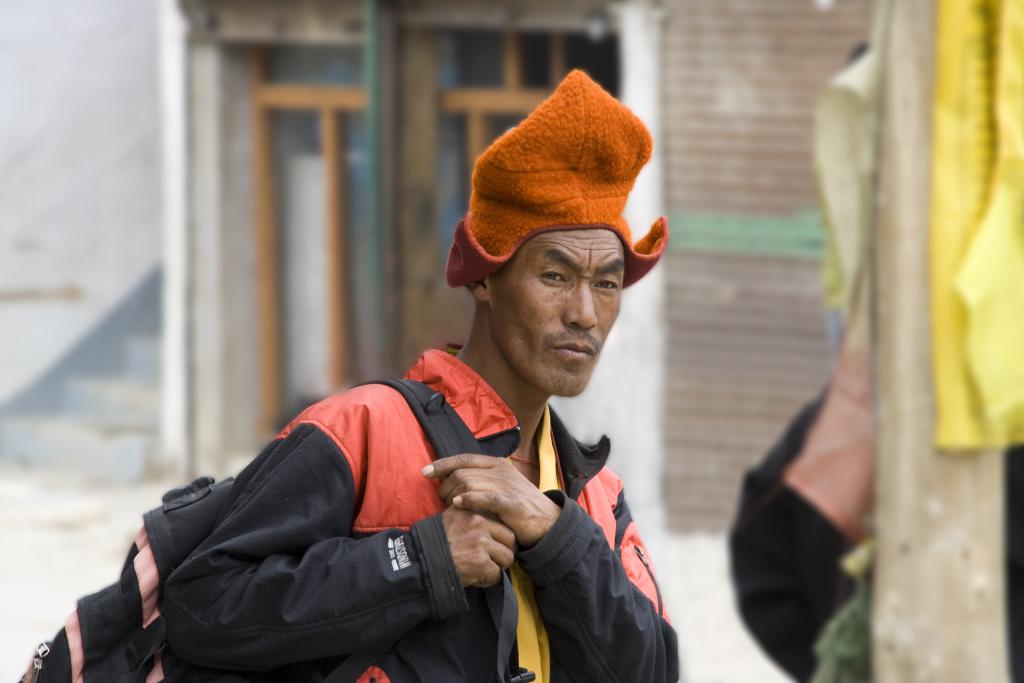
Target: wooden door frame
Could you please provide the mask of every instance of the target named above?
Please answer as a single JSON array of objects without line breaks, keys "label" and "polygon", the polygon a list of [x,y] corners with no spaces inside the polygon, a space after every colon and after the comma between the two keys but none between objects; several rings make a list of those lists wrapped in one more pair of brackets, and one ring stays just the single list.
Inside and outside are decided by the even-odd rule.
[{"label": "wooden door frame", "polygon": [[344,133],[338,114],[365,111],[366,95],[362,87],[269,83],[267,77],[267,49],[260,46],[253,48],[250,64],[252,89],[254,196],[254,237],[255,241],[261,397],[260,402],[260,425],[267,435],[278,429],[282,417],[283,363],[280,292],[278,202],[275,183],[271,117],[275,111],[306,111],[318,113],[321,130],[321,145],[325,168],[327,282],[328,377],[332,387],[341,387],[348,377],[349,344],[347,335],[350,313],[346,294],[347,257],[343,159],[341,155]]},{"label": "wooden door frame", "polygon": [[563,33],[551,33],[551,48],[549,68],[551,88],[522,88],[521,31],[505,31],[503,35],[503,81],[500,87],[466,87],[446,88],[441,91],[440,106],[444,114],[463,114],[466,118],[467,142],[467,170],[471,172],[476,160],[489,144],[485,118],[490,115],[511,114],[528,114],[550,95],[565,74],[567,64],[565,38]]}]

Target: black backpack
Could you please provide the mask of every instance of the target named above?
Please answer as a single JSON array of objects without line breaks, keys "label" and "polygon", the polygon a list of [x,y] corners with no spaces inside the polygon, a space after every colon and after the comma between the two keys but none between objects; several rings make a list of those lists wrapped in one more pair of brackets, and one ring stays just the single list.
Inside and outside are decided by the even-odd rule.
[{"label": "black backpack", "polygon": [[[202,477],[187,485],[167,492],[162,499],[162,505],[144,514],[142,527],[128,554],[118,582],[80,599],[66,624],[51,641],[40,643],[22,683],[71,683],[75,681],[111,683],[157,683],[164,678],[160,657],[166,639],[166,625],[160,611],[163,581],[212,531],[228,499],[233,479],[216,482],[210,477]],[[444,397],[427,386],[411,380],[388,380],[380,382],[402,393],[439,457],[479,450],[476,439]],[[508,662],[514,640],[517,606],[506,578],[495,612],[495,622],[499,630],[499,662]],[[392,646],[390,642],[384,647],[351,655],[326,679],[326,683],[352,683]],[[532,680],[532,675],[526,671],[522,681]]]}]

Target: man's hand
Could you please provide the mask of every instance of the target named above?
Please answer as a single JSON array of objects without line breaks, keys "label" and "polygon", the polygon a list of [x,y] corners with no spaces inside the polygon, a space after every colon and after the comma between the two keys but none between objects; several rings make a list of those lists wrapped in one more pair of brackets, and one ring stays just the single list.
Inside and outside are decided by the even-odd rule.
[{"label": "man's hand", "polygon": [[497,583],[501,577],[501,572],[513,563],[515,552],[515,537],[513,532],[504,524],[486,515],[450,506],[441,515],[454,563],[463,587],[488,587]]},{"label": "man's hand", "polygon": [[462,509],[491,513],[496,516],[513,531],[520,546],[529,547],[535,545],[547,532],[559,517],[561,509],[526,478],[506,458],[469,454],[461,454],[438,460],[424,468],[423,475],[429,478],[442,480],[438,492],[446,504]]}]

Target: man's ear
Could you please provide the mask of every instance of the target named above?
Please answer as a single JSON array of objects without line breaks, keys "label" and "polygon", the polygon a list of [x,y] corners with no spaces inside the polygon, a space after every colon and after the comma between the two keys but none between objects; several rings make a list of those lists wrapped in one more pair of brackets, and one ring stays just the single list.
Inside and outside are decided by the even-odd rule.
[{"label": "man's ear", "polygon": [[489,303],[491,290],[489,286],[489,277],[468,284],[466,287],[475,300],[480,303]]}]

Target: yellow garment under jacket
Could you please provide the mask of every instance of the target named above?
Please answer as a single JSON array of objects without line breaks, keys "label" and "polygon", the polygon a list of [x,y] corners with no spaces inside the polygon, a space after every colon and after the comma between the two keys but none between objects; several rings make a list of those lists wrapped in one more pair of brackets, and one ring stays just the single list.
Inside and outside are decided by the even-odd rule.
[{"label": "yellow garment under jacket", "polygon": [[[511,580],[517,596],[519,617],[517,628],[517,643],[520,666],[524,667],[536,674],[535,683],[547,683],[550,679],[550,653],[547,633],[534,596],[534,585],[528,574],[516,563],[511,566]],[[561,489],[558,476],[557,459],[551,429],[549,408],[545,409],[537,440],[540,470],[539,479],[539,489],[544,491]]]}]

